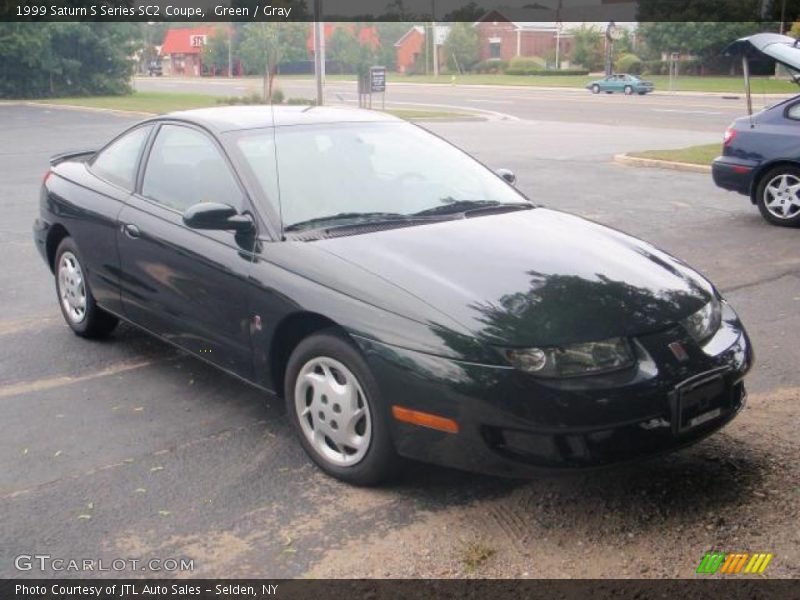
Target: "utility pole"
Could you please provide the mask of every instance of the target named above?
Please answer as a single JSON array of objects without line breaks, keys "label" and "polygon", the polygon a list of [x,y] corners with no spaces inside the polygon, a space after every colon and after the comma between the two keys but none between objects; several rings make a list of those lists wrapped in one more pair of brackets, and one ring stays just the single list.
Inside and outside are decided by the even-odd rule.
[{"label": "utility pole", "polygon": [[315,75],[317,99],[317,105],[322,106],[324,102],[323,87],[323,83],[325,62],[324,27],[321,21],[322,15],[322,0],[314,0],[314,14],[313,33],[314,47]]},{"label": "utility pole", "polygon": [[435,12],[435,0],[432,0],[432,13],[431,32],[432,44],[433,66],[433,73],[436,78],[439,74],[438,54],[437,41],[436,21]]},{"label": "utility pole", "polygon": [[228,78],[231,78],[233,76],[232,71],[232,37],[233,33],[230,28],[228,31]]},{"label": "utility pole", "polygon": [[556,23],[556,37],[555,60],[555,69],[558,70],[560,69],[560,47],[561,43],[560,41],[562,24],[560,21]]}]

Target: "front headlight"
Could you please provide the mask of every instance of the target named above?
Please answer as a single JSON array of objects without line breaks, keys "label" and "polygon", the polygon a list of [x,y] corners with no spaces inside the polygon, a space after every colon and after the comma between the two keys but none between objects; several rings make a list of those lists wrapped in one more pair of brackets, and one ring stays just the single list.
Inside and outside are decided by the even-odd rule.
[{"label": "front headlight", "polygon": [[522,371],[542,377],[571,377],[596,374],[619,370],[632,366],[635,360],[630,344],[626,338],[613,338],[601,341],[549,347],[522,349],[505,349],[504,354],[512,365]]},{"label": "front headlight", "polygon": [[721,308],[720,301],[715,297],[698,311],[681,321],[682,325],[697,343],[701,344],[713,335],[719,328],[721,324]]}]

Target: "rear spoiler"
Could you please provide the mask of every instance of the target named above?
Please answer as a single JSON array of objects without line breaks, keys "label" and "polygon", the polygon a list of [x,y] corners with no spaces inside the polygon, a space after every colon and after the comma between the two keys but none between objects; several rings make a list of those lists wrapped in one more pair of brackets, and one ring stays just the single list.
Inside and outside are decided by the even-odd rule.
[{"label": "rear spoiler", "polygon": [[51,168],[63,162],[74,160],[81,158],[86,159],[95,154],[98,150],[74,150],[60,153],[50,157],[49,162]]}]

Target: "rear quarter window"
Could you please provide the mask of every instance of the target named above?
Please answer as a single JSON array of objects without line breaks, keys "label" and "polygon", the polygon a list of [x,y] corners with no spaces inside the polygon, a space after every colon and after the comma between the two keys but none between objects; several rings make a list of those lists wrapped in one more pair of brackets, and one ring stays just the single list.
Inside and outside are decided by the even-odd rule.
[{"label": "rear quarter window", "polygon": [[786,110],[786,117],[790,119],[800,121],[800,102],[796,102],[795,104],[789,106]]},{"label": "rear quarter window", "polygon": [[105,148],[96,156],[91,165],[91,171],[98,176],[125,189],[132,191],[135,185],[136,172],[139,158],[152,126],[142,126],[120,137]]}]

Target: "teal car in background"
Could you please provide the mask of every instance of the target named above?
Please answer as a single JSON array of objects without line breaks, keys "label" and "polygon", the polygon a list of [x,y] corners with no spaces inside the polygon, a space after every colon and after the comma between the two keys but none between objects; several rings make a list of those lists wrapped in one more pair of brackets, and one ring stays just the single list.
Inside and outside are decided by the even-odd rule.
[{"label": "teal car in background", "polygon": [[654,83],[643,80],[636,76],[628,74],[616,74],[588,83],[586,88],[596,94],[603,92],[609,93],[620,92],[629,95],[636,93],[640,95],[644,95],[654,90]]}]

